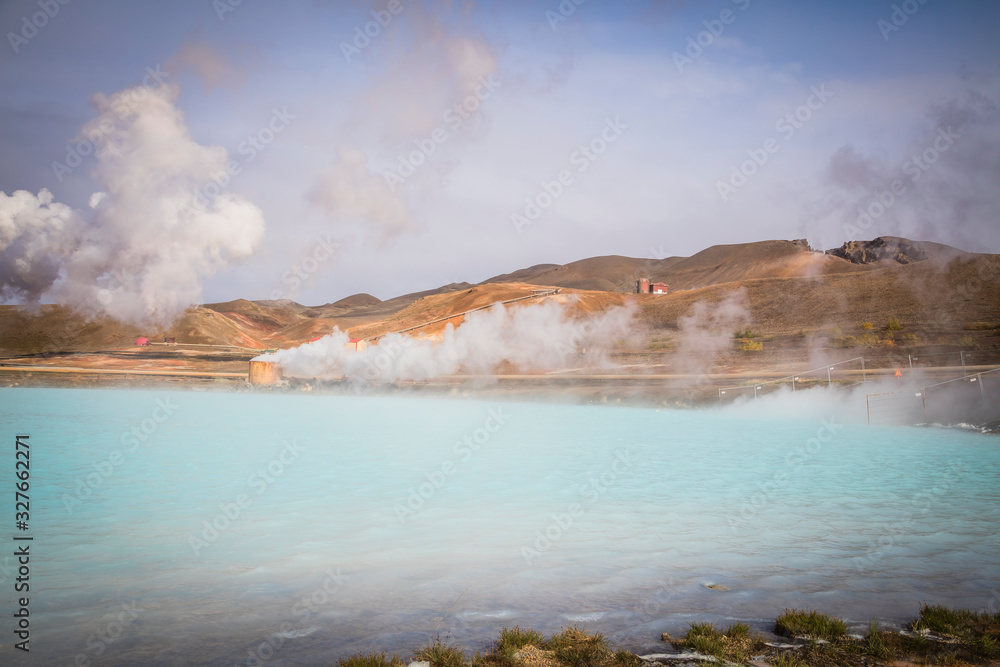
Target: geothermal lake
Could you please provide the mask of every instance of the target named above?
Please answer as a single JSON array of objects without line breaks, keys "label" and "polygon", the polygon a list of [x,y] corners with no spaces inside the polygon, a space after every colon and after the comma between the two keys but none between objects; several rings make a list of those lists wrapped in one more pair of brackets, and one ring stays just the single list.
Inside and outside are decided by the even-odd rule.
[{"label": "geothermal lake", "polygon": [[[31,530],[15,531],[11,491],[0,504],[7,527],[3,555],[14,554],[13,534],[31,535],[31,664],[327,665],[350,653],[382,649],[407,655],[437,633],[470,649],[483,649],[502,626],[527,625],[549,633],[571,624],[604,632],[617,644],[641,651],[661,650],[660,632],[680,632],[693,620],[743,619],[763,630],[784,607],[810,607],[865,625],[873,616],[895,623],[915,616],[921,601],[982,609],[1000,603],[1000,439],[956,430],[862,426],[818,391],[721,410],[690,411],[431,398],[100,390],[1,389],[4,486],[13,486],[15,434],[31,436]],[[5,624],[11,624],[15,567],[10,557],[0,558]],[[30,664],[11,644],[11,627],[4,625],[0,664]]]}]

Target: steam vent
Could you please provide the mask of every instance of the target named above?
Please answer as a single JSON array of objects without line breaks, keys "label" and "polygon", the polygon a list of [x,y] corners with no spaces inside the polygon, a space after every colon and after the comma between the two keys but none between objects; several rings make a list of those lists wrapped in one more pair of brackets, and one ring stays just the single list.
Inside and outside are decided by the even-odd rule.
[{"label": "steam vent", "polygon": [[276,364],[272,362],[251,360],[249,368],[249,383],[256,385],[278,385],[281,379],[281,374],[280,370]]}]

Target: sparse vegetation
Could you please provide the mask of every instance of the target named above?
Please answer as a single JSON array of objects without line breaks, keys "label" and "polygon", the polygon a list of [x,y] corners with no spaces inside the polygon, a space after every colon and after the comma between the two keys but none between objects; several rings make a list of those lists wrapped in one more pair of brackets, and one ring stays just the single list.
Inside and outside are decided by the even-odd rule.
[{"label": "sparse vegetation", "polygon": [[734,338],[739,339],[749,339],[756,338],[758,335],[749,328],[740,332],[739,330],[734,333]]},{"label": "sparse vegetation", "polygon": [[[881,629],[875,619],[871,622],[864,637],[847,637],[845,621],[815,611],[787,610],[776,620],[775,633],[785,636],[812,639],[794,649],[772,649],[744,623],[737,622],[721,629],[710,623],[692,623],[681,640],[673,640],[665,632],[661,638],[679,648],[696,651],[715,659],[715,664],[746,665],[759,655],[772,667],[859,667],[905,663],[923,665],[994,665],[992,661],[1000,652],[1000,612],[976,612],[937,606],[924,605],[912,627],[916,634],[912,635]],[[466,660],[461,650],[438,637],[415,653],[414,659],[431,662],[432,667],[642,667],[644,661],[627,650],[612,651],[603,635],[571,627],[554,635],[547,641],[536,631],[516,627],[501,629],[491,652]],[[381,652],[353,656],[339,661],[339,667],[404,667],[408,661]]]},{"label": "sparse vegetation", "polygon": [[872,620],[869,625],[868,633],[864,637],[864,652],[874,658],[887,661],[893,659],[895,652],[891,649],[882,633],[879,629],[879,625],[876,620]]},{"label": "sparse vegetation", "polygon": [[373,652],[366,655],[362,654],[355,655],[338,661],[339,667],[402,667],[405,663],[395,654],[390,657],[386,656],[385,652]]},{"label": "sparse vegetation", "polygon": [[762,351],[764,346],[763,342],[757,341],[748,340],[744,340],[740,345],[740,350],[744,352],[757,352]]},{"label": "sparse vegetation", "polygon": [[496,646],[498,650],[504,651],[511,650],[515,651],[525,646],[534,645],[540,645],[545,642],[543,635],[533,630],[525,630],[516,625],[514,628],[504,628],[502,629]]},{"label": "sparse vegetation", "polygon": [[971,336],[968,335],[961,338],[958,342],[961,347],[966,348],[977,348],[978,344],[976,340]]},{"label": "sparse vegetation", "polygon": [[978,612],[961,609],[954,609],[938,605],[922,605],[919,618],[913,625],[914,630],[929,630],[933,632],[956,637],[965,638],[982,635],[988,635],[1000,640],[1000,612]]},{"label": "sparse vegetation", "polygon": [[846,625],[844,621],[816,611],[794,610],[786,610],[777,618],[774,632],[779,635],[790,637],[801,637],[821,639],[832,639],[843,636],[846,632]]},{"label": "sparse vegetation", "polygon": [[742,664],[754,654],[760,652],[765,646],[762,640],[752,634],[749,626],[741,622],[737,622],[722,630],[717,629],[712,623],[697,623],[691,624],[681,643],[685,647],[706,655],[710,655],[721,661],[727,661]]},{"label": "sparse vegetation", "polygon": [[464,667],[466,661],[463,652],[456,646],[447,644],[438,636],[426,646],[418,650],[415,655],[416,659],[420,661],[426,661],[430,663],[431,667]]},{"label": "sparse vegetation", "polygon": [[965,325],[964,329],[970,331],[977,331],[1000,330],[1000,324],[992,324],[980,321],[976,321]]},{"label": "sparse vegetation", "polygon": [[873,325],[871,322],[867,321],[862,324],[862,328],[866,330],[871,330],[873,329]]},{"label": "sparse vegetation", "polygon": [[897,317],[893,316],[888,319],[885,329],[887,331],[897,331],[902,330],[902,326],[899,321]]},{"label": "sparse vegetation", "polygon": [[575,627],[571,627],[552,637],[546,644],[546,648],[554,652],[555,659],[571,667],[586,667],[590,665],[599,665],[609,662],[612,656],[604,636],[598,633],[591,635]]}]

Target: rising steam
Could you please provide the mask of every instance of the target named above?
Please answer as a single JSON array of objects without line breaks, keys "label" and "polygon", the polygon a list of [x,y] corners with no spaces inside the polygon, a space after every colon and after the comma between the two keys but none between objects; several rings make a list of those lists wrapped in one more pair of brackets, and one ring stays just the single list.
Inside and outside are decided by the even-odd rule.
[{"label": "rising steam", "polygon": [[469,314],[458,328],[448,325],[440,341],[399,334],[389,334],[367,349],[359,351],[345,347],[349,340],[347,334],[337,330],[318,341],[260,356],[255,360],[276,362],[285,375],[313,378],[345,378],[376,383],[403,380],[422,380],[460,373],[489,376],[505,363],[520,371],[537,371],[606,364],[608,352],[615,344],[635,339],[634,310],[631,306],[614,307],[598,314],[575,318],[573,304],[548,301],[534,305],[508,308],[501,304]]},{"label": "rising steam", "polygon": [[230,263],[248,257],[262,241],[265,224],[259,207],[231,193],[222,192],[207,202],[196,200],[195,193],[226,169],[227,153],[223,148],[201,146],[192,139],[175,102],[179,89],[168,84],[156,88],[138,87],[94,99],[99,115],[82,130],[95,143],[93,173],[104,189],[91,197],[92,217],[88,224],[66,206],[52,201],[51,193],[43,189],[37,197],[23,190],[8,196],[0,191],[0,296],[29,303],[48,297],[89,316],[105,314],[122,321],[146,325],[169,325],[188,307],[200,301],[202,281]]},{"label": "rising steam", "polygon": [[676,357],[678,369],[682,372],[692,374],[704,374],[709,372],[715,365],[717,355],[732,348],[732,336],[736,330],[748,324],[752,318],[745,289],[741,288],[730,293],[720,302],[697,301],[688,314],[678,320],[681,336],[681,340]]}]

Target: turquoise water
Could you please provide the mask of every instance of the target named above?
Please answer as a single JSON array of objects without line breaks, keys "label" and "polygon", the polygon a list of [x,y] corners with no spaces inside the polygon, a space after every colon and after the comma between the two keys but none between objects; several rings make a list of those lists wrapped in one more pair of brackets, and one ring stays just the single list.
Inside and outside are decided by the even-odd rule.
[{"label": "turquoise water", "polygon": [[[470,649],[482,649],[503,625],[530,625],[549,633],[571,623],[603,631],[616,642],[641,650],[656,647],[660,632],[681,630],[693,619],[743,618],[762,627],[785,607],[813,607],[865,625],[872,616],[902,622],[924,601],[981,609],[1000,604],[1000,440],[951,430],[840,425],[838,414],[779,418],[780,410],[682,411],[421,398],[97,390],[0,389],[3,485],[14,485],[14,434],[31,435],[31,662],[12,649],[10,627],[3,628],[0,663],[69,665],[81,655],[80,664],[326,665],[349,653],[381,649],[408,654],[437,632]],[[11,558],[0,561],[3,608],[12,609],[14,575]],[[13,493],[3,493],[0,517],[10,523],[2,554],[13,554]]]}]

